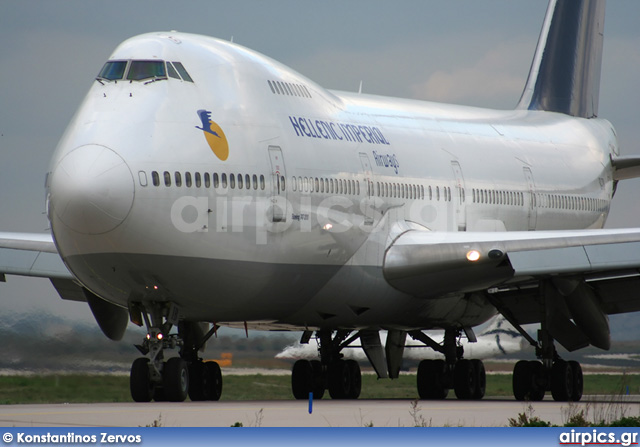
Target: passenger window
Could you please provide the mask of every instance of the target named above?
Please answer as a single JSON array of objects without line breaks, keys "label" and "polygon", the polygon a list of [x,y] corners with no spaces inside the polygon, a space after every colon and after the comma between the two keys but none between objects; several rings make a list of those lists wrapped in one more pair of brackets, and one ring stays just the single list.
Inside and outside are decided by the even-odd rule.
[{"label": "passenger window", "polygon": [[258,180],[256,175],[254,173],[253,178],[253,189],[256,190],[257,190],[258,186]]},{"label": "passenger window", "polygon": [[221,180],[222,188],[227,188],[227,177],[226,173],[223,173],[221,176]]},{"label": "passenger window", "polygon": [[175,184],[178,188],[179,187],[182,185],[182,180],[181,173],[177,171],[175,173]]},{"label": "passenger window", "polygon": [[139,181],[141,186],[146,187],[147,185],[147,176],[145,171],[139,171]]},{"label": "passenger window", "polygon": [[285,191],[286,189],[285,177],[283,176],[281,176],[281,191]]},{"label": "passenger window", "polygon": [[251,182],[250,184],[251,179],[249,175],[247,173],[245,176],[245,188],[247,189],[251,189]]},{"label": "passenger window", "polygon": [[265,180],[264,175],[260,175],[260,186],[261,190],[264,190],[265,188]]},{"label": "passenger window", "polygon": [[185,175],[185,183],[187,187],[191,187],[192,185],[192,177],[190,172],[186,172]]},{"label": "passenger window", "polygon": [[219,187],[219,177],[218,173],[214,173],[213,176],[213,184],[216,189]]},{"label": "passenger window", "polygon": [[238,190],[239,189],[243,189],[243,178],[242,174],[238,174],[237,177]]},{"label": "passenger window", "polygon": [[157,171],[153,171],[152,174],[152,179],[153,185],[157,187],[160,183],[159,179],[159,175]]},{"label": "passenger window", "polygon": [[193,175],[195,175],[195,185],[198,189],[199,188],[202,186],[201,174],[198,172],[197,172]]},{"label": "passenger window", "polygon": [[163,175],[164,177],[165,186],[171,186],[171,176],[169,172],[168,171],[164,171]]},{"label": "passenger window", "polygon": [[235,189],[235,176],[234,174],[230,174],[229,179],[229,184],[231,189]]},{"label": "passenger window", "polygon": [[210,175],[209,173],[205,173],[204,176],[204,183],[206,188],[210,188],[211,184],[210,179]]}]

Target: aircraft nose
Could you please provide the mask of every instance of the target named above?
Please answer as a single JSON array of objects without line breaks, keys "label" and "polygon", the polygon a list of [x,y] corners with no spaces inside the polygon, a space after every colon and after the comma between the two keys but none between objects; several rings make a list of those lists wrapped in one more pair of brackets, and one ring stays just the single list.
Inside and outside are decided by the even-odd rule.
[{"label": "aircraft nose", "polygon": [[134,182],[132,173],[123,158],[110,148],[99,145],[84,145],[73,150],[64,156],[53,170],[50,187],[50,202],[53,213],[65,225],[76,232],[93,235],[106,233],[114,229],[124,221],[132,208],[134,197]]}]

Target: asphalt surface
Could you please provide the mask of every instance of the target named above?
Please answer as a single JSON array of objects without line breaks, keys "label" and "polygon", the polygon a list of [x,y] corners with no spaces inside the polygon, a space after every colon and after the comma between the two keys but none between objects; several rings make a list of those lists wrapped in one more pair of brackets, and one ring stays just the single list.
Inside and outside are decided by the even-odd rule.
[{"label": "asphalt surface", "polygon": [[0,406],[0,425],[7,427],[34,427],[38,426],[59,427],[141,427],[157,425],[168,427],[228,427],[240,422],[245,427],[356,427],[373,426],[377,427],[450,426],[496,427],[508,425],[509,418],[515,418],[520,413],[526,413],[561,426],[573,414],[583,410],[588,418],[604,414],[623,413],[628,416],[640,415],[640,396],[585,396],[582,402],[574,404],[558,403],[551,400],[529,404],[508,399],[485,399],[481,401],[461,401],[454,399],[439,401],[381,400],[336,401],[328,399],[314,402],[311,415],[308,401],[263,401],[156,403],[141,404],[133,403],[12,405]]}]

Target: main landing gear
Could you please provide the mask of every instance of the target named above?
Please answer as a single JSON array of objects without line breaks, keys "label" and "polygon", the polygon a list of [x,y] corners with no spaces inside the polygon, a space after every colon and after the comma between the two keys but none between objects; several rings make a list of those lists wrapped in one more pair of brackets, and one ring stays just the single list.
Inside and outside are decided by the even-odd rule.
[{"label": "main landing gear", "polygon": [[357,399],[361,392],[361,372],[359,364],[353,360],[344,360],[340,351],[359,336],[348,338],[350,331],[338,331],[333,339],[331,331],[318,331],[318,336],[320,343],[320,360],[297,360],[293,366],[291,383],[293,395],[297,399],[308,399],[311,392],[314,399],[321,399],[327,389],[332,399]]},{"label": "main landing gear", "polygon": [[540,401],[544,398],[546,391],[550,391],[554,400],[563,402],[570,401],[576,402],[581,400],[583,393],[583,375],[580,363],[576,361],[565,361],[559,357],[555,348],[554,342],[544,324],[539,332],[539,342],[536,346],[536,354],[542,360],[528,361],[522,360],[516,363],[513,373],[513,396],[518,400]]},{"label": "main landing gear", "polygon": [[419,365],[417,376],[418,393],[421,399],[438,400],[444,399],[448,396],[449,390],[453,389],[457,398],[464,400],[478,400],[483,398],[486,390],[486,374],[483,361],[475,359],[471,360],[462,358],[463,350],[456,342],[460,332],[458,329],[446,329],[443,345],[438,344],[424,333],[417,331],[408,333],[414,338],[421,341],[433,349],[445,355],[445,359],[427,360],[422,360]]},{"label": "main landing gear", "polygon": [[[493,297],[492,302],[502,314],[535,349],[538,360],[517,362],[513,370],[512,383],[514,397],[518,400],[541,401],[549,390],[554,400],[563,402],[570,401],[576,402],[581,400],[583,393],[583,375],[580,363],[561,359],[556,350],[555,345],[556,340],[568,350],[572,351],[592,344],[608,350],[609,336],[608,320],[595,303],[593,292],[583,282],[569,278],[555,278],[550,280],[540,281],[539,286],[538,304],[541,310],[540,320],[541,324],[537,341],[525,331],[498,297]],[[578,302],[573,301],[577,296]]]},{"label": "main landing gear", "polygon": [[[205,362],[198,356],[198,352],[215,331],[215,326],[205,334],[203,329],[198,323],[186,322],[178,323],[177,318],[169,317],[177,314],[172,306],[168,307],[160,304],[149,305],[151,318],[141,305],[137,306],[138,314],[144,317],[148,333],[142,344],[136,346],[145,357],[137,358],[132,365],[130,375],[130,393],[135,402],[163,401],[182,402],[189,396],[192,401],[219,400],[222,392],[222,378],[219,365],[215,362]],[[164,350],[179,348],[179,356],[164,359]],[[178,325],[178,334],[169,334],[173,325]]]}]

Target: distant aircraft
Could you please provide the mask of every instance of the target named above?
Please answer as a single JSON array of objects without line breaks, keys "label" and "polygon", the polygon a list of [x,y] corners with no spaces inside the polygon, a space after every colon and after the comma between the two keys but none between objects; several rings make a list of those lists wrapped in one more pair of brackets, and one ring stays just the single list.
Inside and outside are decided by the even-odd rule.
[{"label": "distant aircraft", "polygon": [[[326,90],[288,67],[242,46],[208,37],[174,32],[146,33],[123,42],[108,59],[54,152],[46,178],[46,208],[51,235],[0,233],[0,274],[48,277],[63,299],[87,302],[105,335],[120,340],[129,321],[148,327],[130,374],[131,396],[136,401],[218,400],[223,386],[218,363],[202,361],[201,350],[220,325],[253,329],[302,331],[301,344],[315,336],[320,342],[320,361],[297,360],[292,371],[292,392],[297,399],[328,393],[334,398],[358,398],[361,388],[359,364],[342,356],[350,344],[359,342],[380,378],[398,376],[408,337],[442,354],[445,359],[422,361],[416,379],[421,398],[442,399],[451,388],[460,399],[481,399],[486,391],[484,366],[457,345],[461,332],[475,342],[474,328],[501,313],[534,348],[539,361],[519,361],[514,368],[513,389],[516,399],[542,399],[548,390],[557,401],[580,400],[583,388],[580,364],[559,358],[556,341],[570,351],[591,345],[607,350],[610,345],[609,314],[639,311],[640,229],[602,230],[619,180],[640,176],[640,157],[621,157],[613,125],[597,117],[604,20],[604,0],[551,0],[522,98],[514,110],[502,111]],[[521,328],[530,323],[540,323],[537,340]],[[423,331],[443,330],[442,344]],[[179,349],[179,357],[164,358],[166,349]],[[378,333],[388,331],[384,346]]]}]

